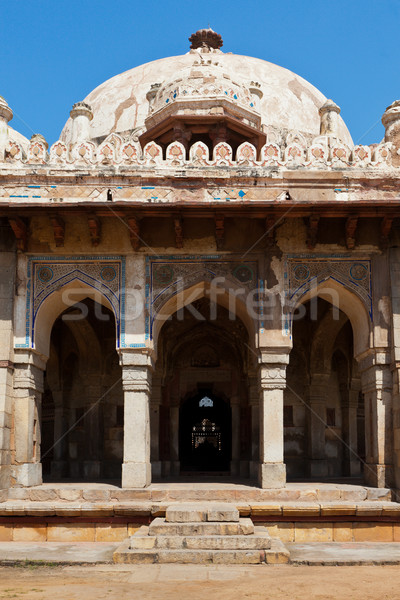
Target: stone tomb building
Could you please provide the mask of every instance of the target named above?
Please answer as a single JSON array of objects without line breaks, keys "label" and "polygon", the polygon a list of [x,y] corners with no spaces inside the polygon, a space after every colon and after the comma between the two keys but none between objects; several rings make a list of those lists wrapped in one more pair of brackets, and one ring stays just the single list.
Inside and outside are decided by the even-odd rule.
[{"label": "stone tomb building", "polygon": [[59,140],[50,147],[40,134],[28,140],[8,126],[13,114],[5,99],[0,98],[0,488],[36,486],[45,481],[117,480],[127,489],[181,476],[247,479],[265,488],[282,488],[288,480],[326,480],[351,477],[377,487],[400,487],[399,320],[400,303],[399,196],[400,162],[400,102],[395,102],[384,112],[385,140],[369,146],[355,145],[336,105],[300,76],[263,60],[222,52],[222,38],[210,29],[192,35],[189,53],[144,64],[106,81],[73,107]]}]

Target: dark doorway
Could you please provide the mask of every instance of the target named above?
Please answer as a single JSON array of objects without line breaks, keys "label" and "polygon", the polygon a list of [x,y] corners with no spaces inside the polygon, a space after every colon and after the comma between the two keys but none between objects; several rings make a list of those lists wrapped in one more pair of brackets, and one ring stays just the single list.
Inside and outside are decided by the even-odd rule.
[{"label": "dark doorway", "polygon": [[180,457],[181,471],[186,472],[194,471],[199,472],[226,472],[230,469],[232,432],[231,421],[231,410],[229,403],[207,391],[200,391],[182,404],[180,411]]}]

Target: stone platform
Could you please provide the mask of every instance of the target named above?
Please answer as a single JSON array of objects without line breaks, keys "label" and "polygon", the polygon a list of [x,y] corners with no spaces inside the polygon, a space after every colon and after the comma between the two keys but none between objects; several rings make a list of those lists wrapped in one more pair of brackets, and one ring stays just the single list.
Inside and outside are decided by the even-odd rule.
[{"label": "stone platform", "polygon": [[282,563],[289,562],[289,553],[279,539],[272,540],[265,526],[255,527],[250,518],[240,518],[238,509],[232,504],[224,503],[196,502],[198,503],[177,503],[167,507],[165,518],[156,517],[148,527],[142,527],[127,541],[114,552],[114,562],[121,563],[180,563],[205,564],[209,563],[222,564],[258,564],[267,562]]},{"label": "stone platform", "polygon": [[276,490],[265,490],[242,483],[222,482],[179,482],[157,483],[143,489],[124,489],[109,483],[58,483],[28,488],[16,488],[0,491],[0,541],[65,542],[122,542],[143,526],[149,526],[154,519],[165,517],[167,507],[176,502],[230,502],[238,510],[241,518],[250,518],[256,526],[266,526],[272,536],[279,538],[285,543],[332,542],[400,542],[400,504],[391,501],[391,491],[352,484],[314,483],[290,483],[284,488]]}]

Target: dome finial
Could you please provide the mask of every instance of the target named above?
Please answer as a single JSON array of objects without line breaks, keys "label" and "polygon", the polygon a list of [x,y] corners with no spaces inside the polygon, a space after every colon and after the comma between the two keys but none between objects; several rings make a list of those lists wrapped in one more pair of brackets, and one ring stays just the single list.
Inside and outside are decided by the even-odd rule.
[{"label": "dome finial", "polygon": [[206,29],[201,29],[196,32],[190,36],[189,40],[191,43],[190,49],[196,49],[206,47],[214,49],[218,49],[222,47],[223,43],[221,35],[213,31],[210,26]]}]

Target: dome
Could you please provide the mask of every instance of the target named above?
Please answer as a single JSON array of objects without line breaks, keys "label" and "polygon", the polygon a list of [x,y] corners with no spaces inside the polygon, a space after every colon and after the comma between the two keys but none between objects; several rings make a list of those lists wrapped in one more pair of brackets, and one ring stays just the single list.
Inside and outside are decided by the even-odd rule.
[{"label": "dome", "polygon": [[30,141],[24,136],[20,133],[9,126],[8,127],[8,133],[9,139],[11,142],[15,142],[19,144],[25,152],[29,149]]},{"label": "dome", "polygon": [[[261,99],[257,108],[265,131],[272,131],[276,137],[285,136],[290,131],[300,132],[308,137],[314,137],[320,135],[320,119],[319,110],[328,100],[321,92],[303,78],[284,68],[261,59],[222,52],[217,48],[205,47],[190,50],[187,54],[165,58],[144,64],[111,78],[92,91],[84,100],[93,110],[93,119],[90,124],[91,138],[99,142],[112,132],[127,135],[132,133],[140,135],[145,129],[145,122],[149,115],[150,97],[154,99],[153,114],[157,109],[157,103],[167,99],[165,95],[173,91],[187,74],[196,69],[196,64],[210,64],[210,70],[218,70],[218,79],[230,84],[230,89],[240,90],[240,102],[248,102],[248,92],[254,82],[259,87]],[[345,143],[352,146],[351,136],[343,120],[338,116],[338,138]],[[62,131],[61,139],[66,142],[71,140],[72,123],[70,118]],[[213,90],[209,86],[209,94],[212,98]]]},{"label": "dome", "polygon": [[10,142],[14,142],[20,145],[26,153],[28,147],[30,143],[28,139],[17,131],[8,125],[8,123],[13,117],[13,112],[4,97],[0,96],[0,118],[6,122],[7,124],[8,138]]}]

